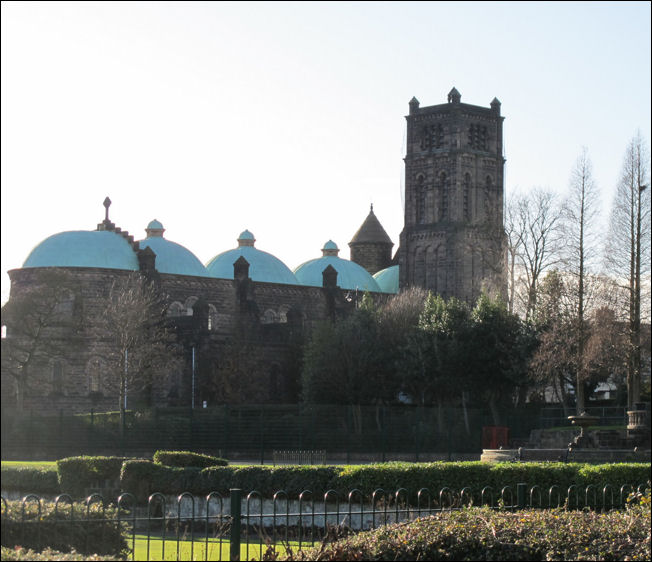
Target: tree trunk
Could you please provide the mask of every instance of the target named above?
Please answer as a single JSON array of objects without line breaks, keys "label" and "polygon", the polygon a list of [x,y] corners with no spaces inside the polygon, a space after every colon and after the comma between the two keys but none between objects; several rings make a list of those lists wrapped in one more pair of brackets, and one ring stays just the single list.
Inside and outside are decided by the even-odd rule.
[{"label": "tree trunk", "polygon": [[438,433],[444,433],[444,418],[443,403],[441,397],[437,397],[437,415]]},{"label": "tree trunk", "polygon": [[489,405],[492,416],[494,426],[498,426],[502,425],[500,413],[496,403],[496,395],[492,392],[489,396]]},{"label": "tree trunk", "polygon": [[466,401],[466,392],[462,390],[462,400],[463,416],[465,425],[465,429],[468,436],[471,434],[467,408]]},{"label": "tree trunk", "polygon": [[16,406],[19,413],[23,412],[24,405],[25,385],[23,378],[16,378]]},{"label": "tree trunk", "polygon": [[354,432],[357,436],[362,434],[362,413],[360,404],[356,404],[351,407],[352,414],[352,418],[354,428]]},{"label": "tree trunk", "polygon": [[121,443],[124,443],[126,421],[125,416],[126,415],[125,408],[126,382],[125,378],[121,378],[120,382],[119,399],[119,408],[120,416],[119,420],[120,426],[120,435]]}]

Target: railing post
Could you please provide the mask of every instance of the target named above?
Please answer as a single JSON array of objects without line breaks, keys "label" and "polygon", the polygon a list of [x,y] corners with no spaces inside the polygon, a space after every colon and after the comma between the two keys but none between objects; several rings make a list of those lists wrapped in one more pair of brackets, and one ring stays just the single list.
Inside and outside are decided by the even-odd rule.
[{"label": "railing post", "polygon": [[386,411],[385,406],[382,406],[381,423],[381,432],[382,454],[382,463],[386,462],[387,435],[386,422]]},{"label": "railing post", "polygon": [[344,406],[345,410],[344,410],[346,433],[345,431],[346,441],[346,465],[350,464],[350,422],[349,418],[351,413],[352,406],[350,405],[348,406]]},{"label": "railing post", "polygon": [[259,422],[260,428],[260,464],[264,466],[264,449],[265,445],[264,432],[264,408],[265,407],[261,406]]},{"label": "railing post", "polygon": [[231,519],[230,542],[230,561],[240,561],[241,528],[241,499],[242,489],[230,489],[230,513]]},{"label": "railing post", "polygon": [[527,483],[517,483],[517,505],[518,509],[523,509],[526,507],[526,503]]},{"label": "railing post", "polygon": [[193,450],[194,446],[194,434],[193,436],[194,428],[193,411],[192,406],[189,410],[188,418],[189,426],[189,436],[190,450]]}]

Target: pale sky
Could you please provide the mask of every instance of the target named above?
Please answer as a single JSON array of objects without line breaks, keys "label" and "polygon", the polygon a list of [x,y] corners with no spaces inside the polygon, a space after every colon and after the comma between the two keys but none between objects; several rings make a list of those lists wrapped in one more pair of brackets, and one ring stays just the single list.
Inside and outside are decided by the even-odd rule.
[{"label": "pale sky", "polygon": [[425,106],[443,103],[452,87],[459,89],[463,102],[487,107],[495,96],[503,103],[507,195],[538,186],[565,193],[572,167],[583,146],[587,146],[607,217],[626,146],[638,128],[650,144],[650,2],[414,2],[1,2],[1,142],[1,218],[2,302],[9,298],[8,270],[21,267],[32,248],[51,234],[71,230],[92,230],[104,217],[103,199],[108,195],[113,202],[109,216],[119,226],[142,240],[147,223],[155,218],[164,223],[166,238],[186,246],[205,264],[218,253],[235,247],[238,234],[247,228],[257,237],[256,247],[275,255],[291,268],[320,255],[323,244],[331,238],[349,259],[348,243],[368,214],[370,203],[397,248],[403,221],[402,195],[405,118],[413,95]]}]

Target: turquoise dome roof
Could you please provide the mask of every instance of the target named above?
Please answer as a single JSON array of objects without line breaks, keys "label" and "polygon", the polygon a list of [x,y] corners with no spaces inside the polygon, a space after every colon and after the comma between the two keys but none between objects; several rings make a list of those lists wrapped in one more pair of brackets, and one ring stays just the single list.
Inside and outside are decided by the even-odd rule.
[{"label": "turquoise dome roof", "polygon": [[372,276],[361,266],[354,262],[340,258],[335,254],[339,251],[336,245],[330,239],[323,247],[324,256],[310,260],[298,266],[293,272],[301,285],[323,287],[323,271],[330,265],[338,272],[337,284],[340,288],[350,290],[360,290],[376,292],[381,292],[380,288]]},{"label": "turquoise dome roof", "polygon": [[23,264],[23,268],[42,267],[86,267],[131,270],[138,270],[139,266],[137,256],[130,243],[121,235],[111,231],[68,231],[53,235],[45,239],[33,249]]},{"label": "turquoise dome roof", "polygon": [[209,276],[218,278],[229,279],[234,279],[234,263],[242,256],[249,264],[249,277],[254,281],[298,285],[297,279],[289,268],[280,260],[271,254],[260,250],[254,247],[255,240],[253,234],[246,229],[238,239],[239,247],[219,254],[210,260],[206,266],[207,271]]},{"label": "turquoise dome roof", "polygon": [[394,265],[380,271],[373,275],[382,292],[396,294],[399,290],[399,265]]},{"label": "turquoise dome roof", "polygon": [[149,224],[146,230],[148,237],[138,243],[141,249],[148,247],[156,254],[155,266],[157,271],[161,273],[193,276],[208,277],[208,273],[206,269],[199,259],[189,250],[181,245],[163,238],[162,233],[164,229],[161,223],[156,220],[152,220]]}]

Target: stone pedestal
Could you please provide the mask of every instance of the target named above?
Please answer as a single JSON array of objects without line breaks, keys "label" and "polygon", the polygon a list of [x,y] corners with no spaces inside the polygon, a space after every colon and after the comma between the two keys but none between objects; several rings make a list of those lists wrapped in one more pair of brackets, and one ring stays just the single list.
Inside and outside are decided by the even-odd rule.
[{"label": "stone pedestal", "polygon": [[568,444],[568,448],[587,448],[595,446],[586,432],[585,434],[585,429],[596,424],[600,419],[596,416],[591,416],[584,411],[580,416],[567,416],[573,425],[578,425],[580,428],[580,433],[572,442]]},{"label": "stone pedestal", "polygon": [[632,445],[639,446],[650,447],[650,425],[647,411],[644,404],[636,404],[635,409],[627,411],[627,416],[628,420],[627,427],[627,438]]}]

